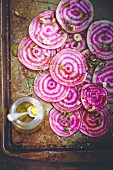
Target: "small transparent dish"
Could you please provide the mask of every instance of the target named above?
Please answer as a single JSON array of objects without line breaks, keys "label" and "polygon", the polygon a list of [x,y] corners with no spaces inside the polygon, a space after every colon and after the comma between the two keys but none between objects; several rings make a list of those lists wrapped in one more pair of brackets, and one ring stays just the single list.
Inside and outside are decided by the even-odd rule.
[{"label": "small transparent dish", "polygon": [[27,105],[29,106],[27,107],[26,107],[26,111],[27,109],[31,104],[31,106],[35,106],[38,112],[38,114],[33,118],[31,118],[27,115],[22,118],[23,117],[16,119],[18,120],[12,121],[12,123],[16,129],[22,132],[30,133],[35,131],[39,129],[43,124],[44,120],[44,111],[42,105],[38,100],[31,97],[23,97],[21,98],[20,98],[13,103],[9,111],[9,114],[14,114],[16,113],[18,108],[20,107],[20,110],[21,112],[24,108],[25,110],[25,106],[24,105],[28,106]]}]

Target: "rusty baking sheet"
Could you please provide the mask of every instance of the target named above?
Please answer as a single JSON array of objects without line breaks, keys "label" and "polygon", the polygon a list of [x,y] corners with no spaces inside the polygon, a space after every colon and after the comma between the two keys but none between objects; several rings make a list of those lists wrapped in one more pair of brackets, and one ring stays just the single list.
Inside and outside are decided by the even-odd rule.
[{"label": "rusty baking sheet", "polygon": [[[9,155],[12,156],[30,159],[54,161],[74,162],[95,161],[102,159],[108,159],[109,155],[113,155],[113,126],[111,121],[111,127],[108,133],[102,137],[96,138],[91,138],[84,135],[79,131],[70,137],[68,138],[58,137],[51,129],[49,125],[48,119],[49,111],[53,106],[49,103],[44,102],[40,99],[39,99],[44,107],[45,113],[45,122],[41,129],[33,133],[28,134],[17,131],[12,125],[6,118],[6,116],[12,103],[17,99],[23,96],[31,96],[35,98],[39,98],[34,94],[33,88],[30,88],[27,86],[29,82],[33,84],[33,80],[30,75],[35,72],[31,71],[26,68],[18,61],[17,54],[17,48],[19,43],[22,38],[28,35],[28,27],[31,20],[42,11],[51,9],[55,10],[60,0],[29,0],[25,1],[21,0],[6,0],[2,0],[1,4],[2,8],[2,22],[1,26],[2,36],[2,54],[1,58],[2,78],[2,116],[3,120],[2,131],[3,141],[2,143],[4,152]],[[106,19],[113,20],[112,9],[113,2],[110,0],[106,2],[105,0],[101,2],[101,0],[90,1],[93,3],[95,11],[95,16],[94,20],[101,19]],[[112,112],[113,105],[112,104],[108,106],[111,112]],[[102,155],[104,151],[105,155]]]}]

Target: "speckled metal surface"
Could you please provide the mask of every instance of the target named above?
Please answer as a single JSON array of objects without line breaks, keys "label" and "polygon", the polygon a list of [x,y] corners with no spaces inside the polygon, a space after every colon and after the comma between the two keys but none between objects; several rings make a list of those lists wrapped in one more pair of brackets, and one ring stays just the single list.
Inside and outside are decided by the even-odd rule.
[{"label": "speckled metal surface", "polygon": [[[38,98],[34,93],[33,88],[28,88],[28,83],[33,83],[33,79],[31,78],[31,74],[37,74],[37,72],[33,72],[26,68],[18,61],[17,54],[17,48],[20,41],[24,36],[28,35],[28,28],[29,24],[33,18],[41,12],[45,10],[52,9],[56,9],[59,0],[29,0],[25,1],[19,0],[10,0],[10,3],[7,4],[7,0],[4,2],[2,1],[2,38],[2,54],[1,59],[2,81],[2,110],[0,115],[3,140],[2,141],[3,149],[5,153],[11,156],[19,157],[29,159],[33,159],[45,161],[72,162],[76,162],[97,161],[101,159],[104,160],[108,159],[109,155],[111,155],[110,158],[111,160],[113,156],[112,145],[111,146],[112,138],[112,126],[108,133],[102,137],[93,139],[84,135],[79,131],[70,137],[68,138],[58,137],[51,129],[49,124],[48,119],[49,112],[52,107],[50,103],[45,102]],[[39,99],[42,104],[44,108],[45,114],[45,122],[41,129],[33,133],[28,134],[19,132],[7,121],[6,116],[9,108],[14,101],[23,96],[31,96]],[[106,19],[113,20],[112,10],[110,6],[111,0],[109,0],[108,6],[105,7],[106,1],[96,0],[96,1],[92,0],[95,10],[95,20],[100,19]],[[110,110],[112,110],[112,105],[110,105]],[[10,18],[8,17],[10,12]],[[5,21],[5,26],[3,21],[3,20]],[[4,8],[6,10],[3,12]]]}]

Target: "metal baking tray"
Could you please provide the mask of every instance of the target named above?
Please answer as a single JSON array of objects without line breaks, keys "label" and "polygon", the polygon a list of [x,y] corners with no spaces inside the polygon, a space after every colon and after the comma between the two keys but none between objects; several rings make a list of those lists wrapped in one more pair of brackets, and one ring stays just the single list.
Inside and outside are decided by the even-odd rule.
[{"label": "metal baking tray", "polygon": [[[71,137],[67,138],[59,138],[50,128],[48,120],[48,113],[52,106],[48,103],[41,101],[45,109],[46,114],[45,118],[45,122],[41,129],[33,133],[28,134],[17,131],[7,119],[6,116],[12,103],[17,99],[23,96],[31,96],[37,98],[34,93],[32,88],[29,88],[27,85],[30,81],[32,84],[33,80],[29,77],[33,72],[27,69],[19,63],[16,53],[16,49],[20,41],[24,36],[28,35],[28,28],[29,24],[34,17],[44,10],[55,9],[60,0],[25,0],[27,1],[19,0],[1,0],[1,59],[2,95],[2,103],[1,120],[2,144],[2,148],[5,154],[21,158],[32,159],[43,161],[62,162],[85,162],[89,161],[93,162],[95,161],[113,159],[113,132],[112,121],[111,124],[110,132],[103,136],[98,138],[94,138],[88,137],[79,132],[79,131]],[[95,16],[94,20],[103,19],[113,20],[113,9],[112,11],[113,1],[111,0],[102,0],[91,0],[94,6],[95,12]],[[113,107],[112,103],[109,107],[111,112],[112,112]]]}]

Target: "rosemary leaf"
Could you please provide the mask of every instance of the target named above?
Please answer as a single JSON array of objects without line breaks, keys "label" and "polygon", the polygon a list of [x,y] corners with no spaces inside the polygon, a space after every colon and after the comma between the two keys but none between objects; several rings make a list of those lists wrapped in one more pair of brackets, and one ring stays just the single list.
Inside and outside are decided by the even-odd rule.
[{"label": "rosemary leaf", "polygon": [[33,87],[33,83],[32,82],[28,82],[27,85],[28,88],[32,88]]},{"label": "rosemary leaf", "polygon": [[64,126],[64,131],[68,132],[69,133],[70,133],[69,129],[65,127]]},{"label": "rosemary leaf", "polygon": [[34,79],[36,75],[35,74],[31,74],[30,77],[32,79]]}]

